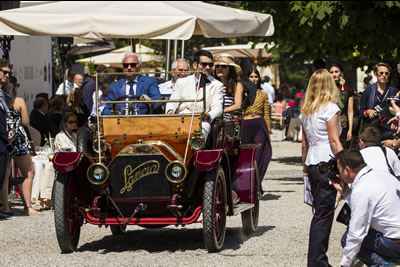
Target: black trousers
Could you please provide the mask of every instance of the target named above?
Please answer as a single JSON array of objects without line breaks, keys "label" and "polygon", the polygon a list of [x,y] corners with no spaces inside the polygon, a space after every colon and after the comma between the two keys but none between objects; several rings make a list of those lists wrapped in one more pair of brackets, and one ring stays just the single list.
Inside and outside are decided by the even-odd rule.
[{"label": "black trousers", "polygon": [[319,173],[318,165],[310,165],[308,168],[308,172],[312,193],[314,197],[313,206],[315,213],[311,222],[309,236],[308,259],[308,266],[317,266],[315,267],[329,266],[328,259],[326,253],[328,249],[329,242],[329,238],[333,222],[335,202],[337,193],[336,189],[330,184],[326,174]]},{"label": "black trousers", "polygon": [[[0,152],[0,190],[1,190],[5,180],[6,171],[8,159],[8,150],[7,152],[6,148],[4,152]],[[1,143],[1,139],[0,141]]]}]

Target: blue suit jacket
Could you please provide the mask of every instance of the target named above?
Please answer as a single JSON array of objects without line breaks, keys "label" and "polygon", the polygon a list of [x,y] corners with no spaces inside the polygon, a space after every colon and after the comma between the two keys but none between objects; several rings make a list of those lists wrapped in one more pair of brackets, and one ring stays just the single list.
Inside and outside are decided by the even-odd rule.
[{"label": "blue suit jacket", "polygon": [[[161,100],[160,92],[158,86],[157,80],[155,78],[146,76],[138,75],[138,81],[136,87],[136,95],[140,97],[140,96],[144,94],[148,96],[154,100]],[[125,78],[113,83],[109,87],[109,93],[106,100],[108,101],[112,101],[116,99],[121,96],[126,95],[126,80]],[[112,104],[106,104],[103,111],[102,115],[110,115],[111,113]],[[143,104],[137,104],[139,108],[143,108],[138,111],[138,114],[145,114],[147,111],[147,105]],[[126,107],[125,103],[117,104],[117,106],[122,107]],[[152,104],[153,110],[158,105]],[[134,98],[130,100],[135,100]]]}]

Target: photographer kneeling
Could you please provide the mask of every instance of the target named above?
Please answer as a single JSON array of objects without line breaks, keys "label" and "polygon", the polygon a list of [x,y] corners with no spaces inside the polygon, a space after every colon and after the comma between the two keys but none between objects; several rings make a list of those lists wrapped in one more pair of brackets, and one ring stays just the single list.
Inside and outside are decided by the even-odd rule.
[{"label": "photographer kneeling", "polygon": [[344,150],[336,154],[337,165],[339,173],[340,179],[347,183],[352,184],[352,189],[345,199],[351,210],[351,217],[347,232],[343,235],[342,242],[344,249],[343,256],[341,260],[341,266],[350,266],[357,258],[369,266],[391,266],[393,260],[400,259],[400,214],[397,209],[400,205],[400,199],[398,195],[400,191],[400,184],[395,177],[386,171],[372,169],[366,165],[360,152],[354,148],[348,150]]},{"label": "photographer kneeling", "polygon": [[390,104],[388,98],[394,97],[398,90],[389,84],[389,79],[391,68],[387,63],[379,63],[374,66],[374,73],[378,81],[365,89],[361,96],[359,114],[364,121],[364,126],[370,125],[377,126],[381,131],[382,140],[393,139],[393,134],[396,132],[387,123],[393,116],[389,110]]}]

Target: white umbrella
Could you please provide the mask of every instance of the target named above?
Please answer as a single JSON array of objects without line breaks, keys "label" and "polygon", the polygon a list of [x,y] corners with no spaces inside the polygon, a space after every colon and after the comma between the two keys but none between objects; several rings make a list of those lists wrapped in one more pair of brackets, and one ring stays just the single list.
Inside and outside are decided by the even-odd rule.
[{"label": "white umbrella", "polygon": [[[111,66],[115,68],[122,68],[122,59],[125,53],[131,51],[131,46],[127,46],[122,48],[114,50],[108,53],[100,55],[77,60],[77,62],[84,63],[92,63],[98,65],[102,64]],[[157,55],[154,53],[154,49],[148,47],[140,44],[136,44],[136,53],[140,55],[142,59],[142,64],[146,65],[146,63],[158,63],[156,62],[163,63],[165,62],[164,56]]]},{"label": "white umbrella", "polygon": [[273,34],[274,30],[273,20],[271,15],[230,8],[197,1],[80,1],[70,2],[66,1],[1,11],[0,16],[0,35],[20,35],[53,36],[95,38],[131,38],[154,39],[176,39],[187,40],[193,35],[203,35],[207,37],[216,37],[269,36]]},{"label": "white umbrella", "polygon": [[[256,62],[260,63],[263,59],[264,61],[274,57],[273,53],[268,53],[265,48],[268,43],[257,43],[253,49],[253,43],[249,42],[248,44],[230,45],[224,46],[206,47],[202,48],[211,52],[215,56],[224,53],[228,53],[235,57],[241,58],[246,57],[252,58]],[[268,49],[273,47],[273,45],[268,45]]]}]

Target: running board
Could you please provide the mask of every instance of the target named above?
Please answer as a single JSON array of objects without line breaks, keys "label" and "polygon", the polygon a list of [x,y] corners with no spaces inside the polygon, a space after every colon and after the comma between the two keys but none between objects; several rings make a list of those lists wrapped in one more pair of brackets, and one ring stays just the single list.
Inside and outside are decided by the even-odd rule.
[{"label": "running board", "polygon": [[236,215],[245,211],[253,208],[254,206],[254,204],[237,204],[239,205],[234,205],[234,215]]}]

